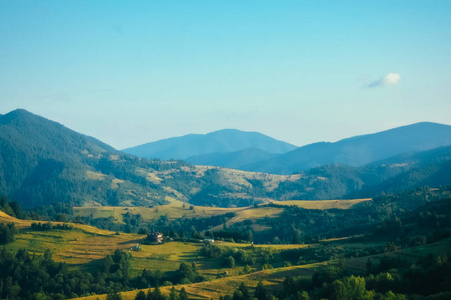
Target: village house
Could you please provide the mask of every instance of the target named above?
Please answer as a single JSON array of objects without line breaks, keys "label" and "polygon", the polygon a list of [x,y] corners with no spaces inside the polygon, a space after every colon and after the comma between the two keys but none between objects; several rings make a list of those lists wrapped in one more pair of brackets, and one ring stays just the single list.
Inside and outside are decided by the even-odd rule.
[{"label": "village house", "polygon": [[149,242],[154,243],[162,243],[163,241],[163,234],[159,232],[148,233],[146,240]]}]

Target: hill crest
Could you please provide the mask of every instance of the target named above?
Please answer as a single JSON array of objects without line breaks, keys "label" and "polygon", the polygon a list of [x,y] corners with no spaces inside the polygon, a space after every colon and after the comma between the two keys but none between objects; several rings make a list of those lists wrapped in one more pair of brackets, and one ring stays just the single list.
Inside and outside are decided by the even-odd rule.
[{"label": "hill crest", "polygon": [[362,135],[343,139],[333,143],[327,142],[322,142],[310,144],[270,159],[253,164],[249,164],[242,167],[243,170],[258,172],[264,172],[278,174],[289,174],[329,164],[345,164],[351,166],[360,166],[404,153],[424,151],[439,147],[451,145],[451,126],[449,125],[427,122],[421,122],[367,135]]},{"label": "hill crest", "polygon": [[179,137],[175,137],[161,140],[125,149],[123,151],[130,154],[145,158],[172,159],[186,159],[190,157],[214,153],[220,153],[235,152],[251,148],[255,148],[266,152],[280,154],[293,150],[298,147],[291,144],[277,140],[266,135],[256,132],[248,132],[235,129],[224,129],[204,134],[190,134]]}]

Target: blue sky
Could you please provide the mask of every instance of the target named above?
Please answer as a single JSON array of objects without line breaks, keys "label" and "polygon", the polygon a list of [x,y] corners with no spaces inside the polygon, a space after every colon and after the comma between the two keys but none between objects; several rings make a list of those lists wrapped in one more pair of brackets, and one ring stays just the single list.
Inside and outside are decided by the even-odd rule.
[{"label": "blue sky", "polygon": [[451,1],[168,1],[36,1],[0,0],[0,113],[4,114],[16,108],[22,108],[59,122],[76,131],[93,136],[119,149],[165,138],[192,133],[204,133],[225,128],[257,131],[300,146],[317,141],[334,141],[351,136],[379,131],[420,121],[428,121],[451,124]]}]

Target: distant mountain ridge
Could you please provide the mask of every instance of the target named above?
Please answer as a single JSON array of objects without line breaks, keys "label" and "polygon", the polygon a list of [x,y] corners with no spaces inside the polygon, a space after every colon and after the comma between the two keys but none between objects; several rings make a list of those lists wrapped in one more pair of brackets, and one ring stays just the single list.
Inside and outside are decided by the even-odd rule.
[{"label": "distant mountain ridge", "polygon": [[272,173],[273,174],[290,174],[329,164],[343,164],[351,166],[362,166],[369,163],[404,153],[423,151],[439,147],[451,145],[451,126],[442,124],[427,122],[421,122],[384,131],[372,134],[357,136],[341,140],[334,143],[323,142],[307,145],[270,159],[256,163],[252,163],[242,166],[240,169],[248,171]]},{"label": "distant mountain ridge", "polygon": [[[407,152],[362,166],[349,166],[342,164],[327,164],[295,175],[285,176],[238,171],[224,168],[195,166],[182,161],[147,160],[118,151],[96,139],[76,132],[57,123],[23,110],[16,110],[0,117],[0,195],[4,195],[26,207],[62,202],[75,205],[146,206],[167,203],[168,197],[194,204],[225,207],[246,206],[276,200],[340,199],[375,196],[384,191],[390,192],[426,186],[451,185],[451,145],[421,152]],[[210,155],[239,165],[243,160],[260,159],[268,154],[260,150],[249,148],[238,152]],[[321,143],[310,147],[323,147]]]},{"label": "distant mountain ridge", "polygon": [[249,148],[235,152],[217,153],[212,153],[189,157],[184,160],[191,164],[200,165],[206,165],[230,168],[235,169],[240,169],[241,166],[245,164],[254,163],[272,158],[278,155],[276,154],[267,152],[260,149],[254,148]]},{"label": "distant mountain ridge", "polygon": [[193,134],[161,140],[122,150],[129,154],[147,158],[156,158],[164,160],[173,159],[180,159],[184,160],[193,157],[207,154],[236,152],[251,148],[258,149],[269,153],[282,154],[297,148],[296,146],[282,141],[277,140],[257,132],[246,132],[234,129],[226,129],[204,134]]}]

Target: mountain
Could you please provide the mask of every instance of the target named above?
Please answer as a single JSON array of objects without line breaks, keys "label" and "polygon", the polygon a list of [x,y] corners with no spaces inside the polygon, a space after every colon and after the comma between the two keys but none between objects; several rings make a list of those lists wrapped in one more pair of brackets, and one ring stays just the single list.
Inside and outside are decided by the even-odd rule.
[{"label": "mountain", "polygon": [[251,163],[254,163],[272,158],[278,155],[277,154],[271,153],[255,148],[249,148],[235,152],[217,153],[212,153],[194,156],[186,158],[185,161],[192,164],[199,165],[206,165],[238,169],[243,165]]},{"label": "mountain", "polygon": [[346,199],[374,197],[383,192],[388,193],[419,188],[424,186],[435,187],[447,185],[451,185],[451,146],[445,146],[426,151],[400,155],[359,167],[355,167],[344,165],[326,165],[303,172],[299,174],[299,179],[283,181],[267,197],[272,198],[279,194],[279,200],[340,199]]},{"label": "mountain", "polygon": [[33,114],[25,110],[20,109],[11,112],[0,117],[0,193],[21,202],[24,206],[35,206],[59,201],[80,203],[91,201],[106,204],[107,194],[113,194],[106,181],[104,180],[106,176],[98,172],[96,165],[100,162],[102,157],[109,155],[116,155],[120,153],[111,147],[93,138],[75,132],[58,123],[54,122]]},{"label": "mountain", "polygon": [[276,174],[289,174],[329,164],[343,164],[351,166],[361,166],[376,161],[404,153],[411,152],[423,151],[443,146],[451,145],[451,126],[435,123],[424,122],[400,127],[377,133],[365,135],[344,139],[334,143],[323,142],[311,144],[301,147],[289,152],[267,160],[248,164],[241,167],[242,170],[271,173]]},{"label": "mountain", "polygon": [[[280,182],[289,179],[290,176],[260,175],[252,173],[212,167],[198,167],[182,161],[171,161],[149,160],[140,158],[120,152],[96,139],[73,131],[57,123],[23,110],[15,110],[0,117],[0,195],[4,195],[26,207],[46,205],[56,202],[64,202],[79,206],[105,205],[140,206],[151,206],[166,203],[171,198],[187,202],[204,191],[217,191],[211,195],[217,199],[214,203],[220,204],[226,203],[220,199],[227,199],[227,205],[251,206],[258,196],[264,195]],[[205,204],[212,206],[213,202]]]},{"label": "mountain", "polygon": [[[359,167],[340,165],[326,165],[290,176],[248,172],[218,167],[196,166],[180,161],[147,160],[120,152],[96,139],[73,131],[60,124],[35,115],[24,110],[15,110],[0,117],[0,195],[4,195],[26,207],[30,207],[60,202],[70,203],[77,206],[152,206],[162,204],[174,199],[199,205],[227,207],[244,206],[278,200],[334,199],[372,196],[384,191],[388,192],[416,188],[425,185],[432,187],[451,184],[451,146],[415,153],[407,153]],[[241,151],[242,158],[256,152],[252,149]]]},{"label": "mountain", "polygon": [[165,160],[172,159],[186,159],[192,157],[206,154],[219,153],[235,152],[251,148],[259,149],[266,152],[280,154],[293,150],[297,147],[288,143],[276,140],[268,136],[255,132],[246,132],[234,129],[225,129],[205,134],[193,134],[161,140],[130,148],[124,149],[126,153],[146,158],[156,158]]}]

